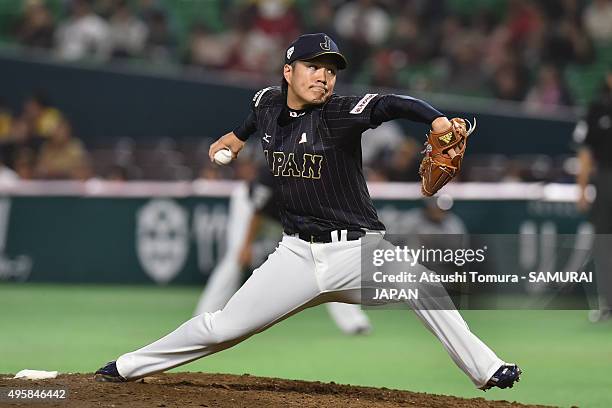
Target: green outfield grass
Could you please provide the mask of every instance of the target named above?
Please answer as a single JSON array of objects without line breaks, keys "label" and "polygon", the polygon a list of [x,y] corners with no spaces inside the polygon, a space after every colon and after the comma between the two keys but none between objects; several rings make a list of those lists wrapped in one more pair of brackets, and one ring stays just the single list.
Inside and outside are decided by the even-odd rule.
[{"label": "green outfield grass", "polygon": [[[565,406],[612,407],[612,323],[595,325],[586,322],[586,311],[471,311],[463,313],[471,329],[507,361],[519,362],[524,371],[523,380],[513,390],[491,390],[486,394],[474,389],[471,383],[455,366],[437,341],[409,311],[367,310],[376,329],[368,337],[348,337],[341,334],[329,319],[324,308],[319,307],[301,313],[229,350],[182,367],[175,371],[200,371],[258,375],[394,388],[423,392]],[[135,286],[67,286],[20,284],[0,284],[0,373],[13,373],[25,368],[71,372],[91,372],[107,361],[158,338],[189,318],[200,290],[192,287],[166,288]]]}]

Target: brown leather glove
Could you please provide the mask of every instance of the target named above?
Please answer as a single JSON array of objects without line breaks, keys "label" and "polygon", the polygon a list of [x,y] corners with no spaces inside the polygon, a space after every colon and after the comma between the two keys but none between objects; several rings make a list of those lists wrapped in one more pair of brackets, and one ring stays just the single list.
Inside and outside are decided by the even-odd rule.
[{"label": "brown leather glove", "polygon": [[[461,118],[454,118],[450,120],[452,126],[441,132],[429,132],[424,151],[425,155],[421,162],[419,169],[419,174],[422,180],[422,194],[426,196],[432,196],[455,177],[460,170],[464,154],[467,144],[467,138],[476,129],[476,118],[472,124],[468,121]],[[469,128],[465,125],[467,121]]]}]

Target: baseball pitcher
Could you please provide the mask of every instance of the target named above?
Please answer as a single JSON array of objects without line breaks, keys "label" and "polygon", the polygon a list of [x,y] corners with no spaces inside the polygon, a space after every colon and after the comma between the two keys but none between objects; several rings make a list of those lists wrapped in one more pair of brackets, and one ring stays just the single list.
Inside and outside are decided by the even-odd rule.
[{"label": "baseball pitcher", "polygon": [[[164,337],[135,351],[123,354],[97,371],[94,378],[100,381],[130,381],[175,367],[229,348],[302,310],[325,302],[362,303],[361,242],[379,241],[384,247],[384,226],[378,218],[363,175],[360,139],[364,131],[394,119],[407,119],[431,125],[421,170],[423,195],[432,195],[454,177],[460,169],[467,138],[474,128],[461,119],[449,119],[425,102],[408,96],[372,94],[357,96],[340,96],[333,93],[338,71],[346,68],[346,60],[330,37],[322,33],[301,35],[286,49],[282,86],[265,88],[255,94],[249,114],[243,123],[211,145],[209,153],[212,161],[220,150],[229,149],[235,158],[249,137],[258,134],[271,173],[275,181],[284,236],[276,249],[232,297],[222,310],[194,317]],[[508,388],[518,381],[521,371],[517,365],[504,362],[470,330],[457,310],[425,307],[414,301],[408,301],[418,318],[437,337],[452,359],[477,387],[485,390],[492,387]]]}]

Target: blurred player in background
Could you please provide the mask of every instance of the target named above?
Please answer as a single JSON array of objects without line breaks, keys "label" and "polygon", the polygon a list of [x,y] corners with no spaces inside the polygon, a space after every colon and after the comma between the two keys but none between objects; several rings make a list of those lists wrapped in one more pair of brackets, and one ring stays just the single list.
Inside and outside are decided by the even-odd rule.
[{"label": "blurred player in background", "polygon": [[579,188],[578,208],[586,212],[589,208],[587,189],[591,176],[595,172],[596,197],[590,210],[590,219],[594,226],[596,237],[594,247],[594,256],[598,282],[599,302],[598,309],[590,311],[589,320],[596,322],[610,319],[612,304],[612,255],[610,251],[612,232],[612,66],[607,72],[601,93],[589,107],[585,118],[577,124],[574,134],[574,140],[579,143],[578,153],[579,169],[577,176],[577,181]]},{"label": "blurred player in background", "polygon": [[[416,208],[409,211],[402,218],[401,224],[397,227],[405,240],[402,244],[412,248],[419,248],[423,246],[430,249],[466,248],[469,243],[466,226],[459,216],[452,212],[453,200],[449,195],[441,194],[436,196],[423,198],[420,208]],[[445,285],[455,305],[466,308],[468,298],[463,296],[468,290],[468,284],[457,283]],[[447,274],[453,274],[457,268],[456,264],[445,262],[438,263],[424,263],[424,265],[442,275]]]},{"label": "blurred player in background", "polygon": [[[273,176],[267,168],[260,167],[257,179],[247,185],[242,183],[232,192],[229,205],[226,251],[222,259],[211,273],[206,286],[201,295],[194,313],[194,317],[207,312],[212,313],[223,308],[232,295],[239,289],[243,282],[244,272],[251,267],[253,259],[253,243],[265,222],[281,223],[276,204],[278,200],[275,194],[273,184]],[[350,335],[368,334],[371,330],[371,324],[367,316],[361,309],[359,305],[333,302],[325,304],[331,317],[339,329],[344,333]]]},{"label": "blurred player in background", "polygon": [[402,230],[401,233],[413,235],[424,235],[428,234],[432,235],[436,234],[440,235],[453,234],[466,234],[467,232],[465,225],[459,216],[450,211],[453,205],[453,199],[449,196],[443,194],[435,197],[424,198],[422,201],[422,207],[417,209],[411,210],[405,216],[401,226]]}]

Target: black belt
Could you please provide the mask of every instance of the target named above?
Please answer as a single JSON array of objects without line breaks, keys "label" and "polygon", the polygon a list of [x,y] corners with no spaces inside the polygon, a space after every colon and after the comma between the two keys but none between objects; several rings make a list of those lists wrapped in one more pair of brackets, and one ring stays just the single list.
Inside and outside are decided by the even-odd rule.
[{"label": "black belt", "polygon": [[345,241],[350,241],[357,240],[365,236],[366,232],[359,230],[336,230],[327,232],[314,235],[309,234],[305,233],[298,233],[294,235],[305,241],[312,243],[327,243]]}]

